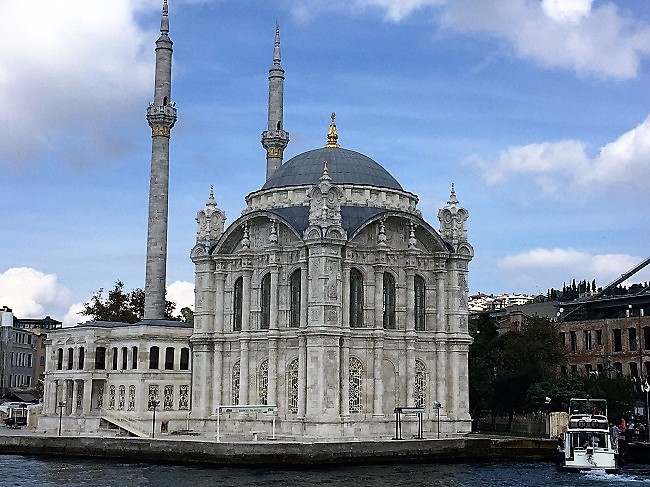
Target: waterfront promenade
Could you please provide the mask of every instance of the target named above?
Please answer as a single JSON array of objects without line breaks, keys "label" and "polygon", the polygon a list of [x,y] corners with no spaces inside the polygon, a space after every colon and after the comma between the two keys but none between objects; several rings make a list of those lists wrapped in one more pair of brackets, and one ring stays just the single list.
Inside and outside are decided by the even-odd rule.
[{"label": "waterfront promenade", "polygon": [[214,438],[190,436],[169,436],[153,439],[118,436],[57,436],[38,434],[23,430],[12,431],[0,429],[0,454],[40,455],[74,457],[94,457],[157,462],[186,463],[225,466],[296,466],[374,464],[420,462],[445,462],[503,460],[554,460],[556,441],[544,439],[491,437],[482,435],[435,439],[414,439],[394,440],[390,438],[366,439],[356,441],[265,439],[225,439],[219,442]]}]

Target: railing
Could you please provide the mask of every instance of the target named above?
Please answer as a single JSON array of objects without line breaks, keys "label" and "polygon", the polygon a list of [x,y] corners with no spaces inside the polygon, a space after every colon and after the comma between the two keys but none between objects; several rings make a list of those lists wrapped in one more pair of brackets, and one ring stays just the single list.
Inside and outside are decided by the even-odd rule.
[{"label": "railing", "polygon": [[100,411],[101,418],[116,425],[117,426],[127,431],[140,437],[149,437],[151,433],[143,427],[142,421],[128,417],[114,410],[109,410],[101,408]]}]

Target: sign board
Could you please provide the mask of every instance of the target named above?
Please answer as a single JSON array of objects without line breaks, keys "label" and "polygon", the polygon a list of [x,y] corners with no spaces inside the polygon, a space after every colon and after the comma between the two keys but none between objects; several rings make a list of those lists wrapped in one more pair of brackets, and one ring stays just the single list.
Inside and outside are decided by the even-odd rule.
[{"label": "sign board", "polygon": [[277,406],[271,405],[244,405],[240,406],[219,406],[217,412],[220,413],[274,413],[278,410]]}]

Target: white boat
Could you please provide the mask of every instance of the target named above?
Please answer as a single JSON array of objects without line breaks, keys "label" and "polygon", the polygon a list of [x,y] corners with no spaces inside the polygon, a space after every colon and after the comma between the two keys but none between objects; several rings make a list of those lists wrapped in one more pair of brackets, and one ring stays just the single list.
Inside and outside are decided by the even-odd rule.
[{"label": "white boat", "polygon": [[619,459],[618,446],[609,429],[607,413],[607,402],[603,399],[579,399],[571,398],[570,403],[568,424],[562,440],[558,440],[557,453],[557,468],[563,470],[604,470],[608,472],[615,472],[619,470]]}]

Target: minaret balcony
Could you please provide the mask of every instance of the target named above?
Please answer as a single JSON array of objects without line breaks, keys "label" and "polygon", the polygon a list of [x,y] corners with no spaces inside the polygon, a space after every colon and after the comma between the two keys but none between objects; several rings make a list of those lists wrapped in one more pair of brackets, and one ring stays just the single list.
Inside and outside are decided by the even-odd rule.
[{"label": "minaret balcony", "polygon": [[147,120],[150,126],[161,125],[171,128],[173,127],[177,119],[177,110],[173,104],[162,105],[158,106],[151,103],[147,109]]}]

